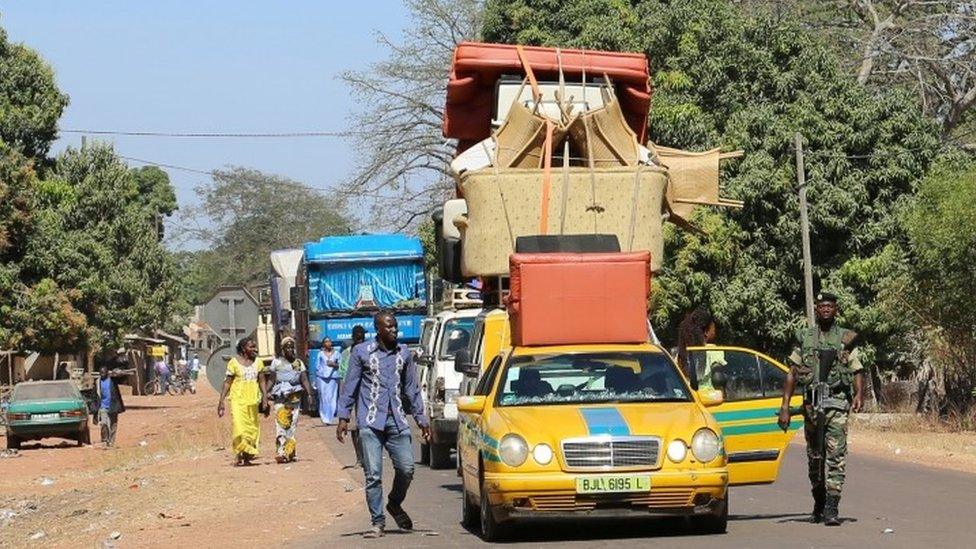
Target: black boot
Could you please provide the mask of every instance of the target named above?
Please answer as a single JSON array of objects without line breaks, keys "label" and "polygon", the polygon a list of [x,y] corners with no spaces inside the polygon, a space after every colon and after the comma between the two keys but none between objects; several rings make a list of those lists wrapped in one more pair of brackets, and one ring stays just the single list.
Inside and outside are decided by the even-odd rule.
[{"label": "black boot", "polygon": [[838,508],[840,497],[839,495],[827,495],[823,516],[825,525],[830,526],[837,526],[841,524],[838,515]]},{"label": "black boot", "polygon": [[821,487],[812,489],[812,493],[814,500],[814,507],[811,516],[811,522],[815,523],[819,523],[823,522],[824,518],[825,499],[826,497],[824,489]]}]

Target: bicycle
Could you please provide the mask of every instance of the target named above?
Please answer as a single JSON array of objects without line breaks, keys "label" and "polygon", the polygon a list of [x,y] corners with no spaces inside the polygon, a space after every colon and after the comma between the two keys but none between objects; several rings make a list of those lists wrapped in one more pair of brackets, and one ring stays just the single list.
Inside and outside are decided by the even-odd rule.
[{"label": "bicycle", "polygon": [[[145,384],[144,389],[144,394],[149,395],[163,395],[161,379],[157,376]],[[174,380],[171,378],[168,384],[166,393],[170,395],[175,395],[180,391],[174,384]]]},{"label": "bicycle", "polygon": [[175,375],[171,378],[169,388],[178,390],[180,394],[184,394],[188,392],[195,395],[196,391],[195,385],[186,373],[180,373]]}]

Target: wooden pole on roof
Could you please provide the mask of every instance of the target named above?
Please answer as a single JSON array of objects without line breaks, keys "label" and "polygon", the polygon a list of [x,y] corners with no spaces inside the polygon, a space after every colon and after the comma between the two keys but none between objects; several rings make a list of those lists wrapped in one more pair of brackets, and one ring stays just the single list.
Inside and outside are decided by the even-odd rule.
[{"label": "wooden pole on roof", "polygon": [[812,267],[811,250],[809,234],[808,208],[806,194],[806,186],[801,132],[796,132],[795,137],[797,186],[799,195],[799,201],[803,258],[805,297],[805,308],[808,326],[812,328],[815,326],[813,292]]}]

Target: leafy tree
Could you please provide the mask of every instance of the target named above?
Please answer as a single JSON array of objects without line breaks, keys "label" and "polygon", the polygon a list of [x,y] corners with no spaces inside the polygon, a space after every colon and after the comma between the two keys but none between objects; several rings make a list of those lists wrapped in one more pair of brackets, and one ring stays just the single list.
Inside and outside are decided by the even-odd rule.
[{"label": "leafy tree", "polygon": [[876,264],[889,274],[880,280],[881,306],[886,318],[901,324],[902,331],[918,333],[923,349],[914,348],[913,340],[900,341],[897,350],[931,359],[944,378],[947,401],[959,409],[964,409],[976,401],[976,275],[976,181],[976,162],[947,159],[936,166],[920,186],[917,194],[897,210],[897,217],[905,232],[905,237],[891,243]]},{"label": "leafy tree", "polygon": [[[175,263],[171,255],[159,242],[152,217],[146,215],[150,204],[140,193],[136,178],[108,145],[97,144],[79,150],[69,148],[57,158],[50,179],[39,183],[37,220],[21,265],[21,277],[26,280],[51,278],[59,288],[71,289],[68,300],[87,320],[85,343],[97,347],[118,346],[125,334],[139,328],[158,328],[168,321],[177,307],[180,292]],[[42,345],[43,340],[33,340],[32,349]]]},{"label": "leafy tree", "polygon": [[200,274],[208,290],[224,285],[250,285],[268,281],[269,255],[274,250],[297,247],[306,242],[319,239],[324,236],[348,234],[354,225],[346,213],[345,199],[338,195],[329,195],[291,179],[241,167],[234,168],[213,172],[212,181],[196,188],[200,204],[186,211],[183,216],[188,220],[207,219],[209,228],[198,230],[195,236],[211,245],[210,249],[198,255]]},{"label": "leafy tree", "polygon": [[[797,130],[805,135],[815,276],[843,293],[848,322],[878,341],[882,338],[867,323],[875,296],[872,283],[838,276],[849,264],[877,255],[899,230],[890,213],[899,197],[911,193],[940,149],[937,127],[922,114],[912,97],[896,90],[871,93],[841,70],[833,52],[796,21],[745,17],[733,3],[702,0],[612,2],[608,0],[574,0],[564,3],[541,0],[488,1],[484,33],[486,40],[646,52],[654,69],[655,96],[650,116],[651,140],[666,145],[698,150],[716,147],[745,150],[743,160],[722,166],[726,195],[746,201],[742,210],[699,211],[695,220],[709,232],[707,237],[669,230],[664,270],[656,282],[655,319],[667,334],[674,327],[680,312],[699,302],[711,306],[722,322],[726,338],[769,350],[784,350],[803,310],[802,271],[792,139]],[[613,31],[585,33],[580,29],[597,29],[603,10],[614,8],[624,23]],[[584,20],[558,15],[564,9],[575,10]]]},{"label": "leafy tree", "polygon": [[173,187],[166,172],[155,166],[144,166],[131,169],[130,173],[135,182],[141,202],[143,202],[147,217],[155,228],[158,238],[162,239],[164,235],[163,218],[171,216],[178,208],[177,198]]},{"label": "leafy tree", "polygon": [[9,43],[5,29],[0,28],[0,140],[29,158],[43,158],[56,137],[57,122],[68,103],[68,97],[60,92],[55,82],[53,71],[34,51],[22,45]]},{"label": "leafy tree", "polygon": [[976,150],[972,137],[976,132],[974,110],[976,103],[976,50],[972,41],[976,32],[976,4],[971,0],[824,0],[816,2],[787,2],[783,0],[742,0],[741,4],[749,11],[777,17],[799,18],[803,25],[823,35],[838,54],[844,69],[855,75],[859,83],[875,90],[895,86],[911,90],[924,112],[938,121],[942,128],[944,138]]}]

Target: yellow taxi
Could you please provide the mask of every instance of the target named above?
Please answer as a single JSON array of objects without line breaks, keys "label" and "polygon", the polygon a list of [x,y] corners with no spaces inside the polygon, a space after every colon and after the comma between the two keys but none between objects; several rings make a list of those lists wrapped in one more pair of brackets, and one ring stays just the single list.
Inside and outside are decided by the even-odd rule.
[{"label": "yellow taxi", "polygon": [[[739,348],[696,348],[714,358],[704,390],[694,391],[666,351],[653,344],[623,344],[509,348],[497,354],[480,376],[471,394],[458,399],[461,421],[458,454],[463,486],[462,519],[468,525],[479,525],[487,542],[504,538],[514,523],[535,518],[690,516],[695,527],[704,532],[723,533],[728,523],[728,485],[773,482],[791,432],[767,430],[777,419],[760,398],[737,399],[749,393],[744,384],[711,372],[736,373],[747,370]],[[727,404],[711,379],[741,391]],[[758,355],[747,350],[756,367],[760,371]],[[770,361],[784,377],[785,368]]]}]

